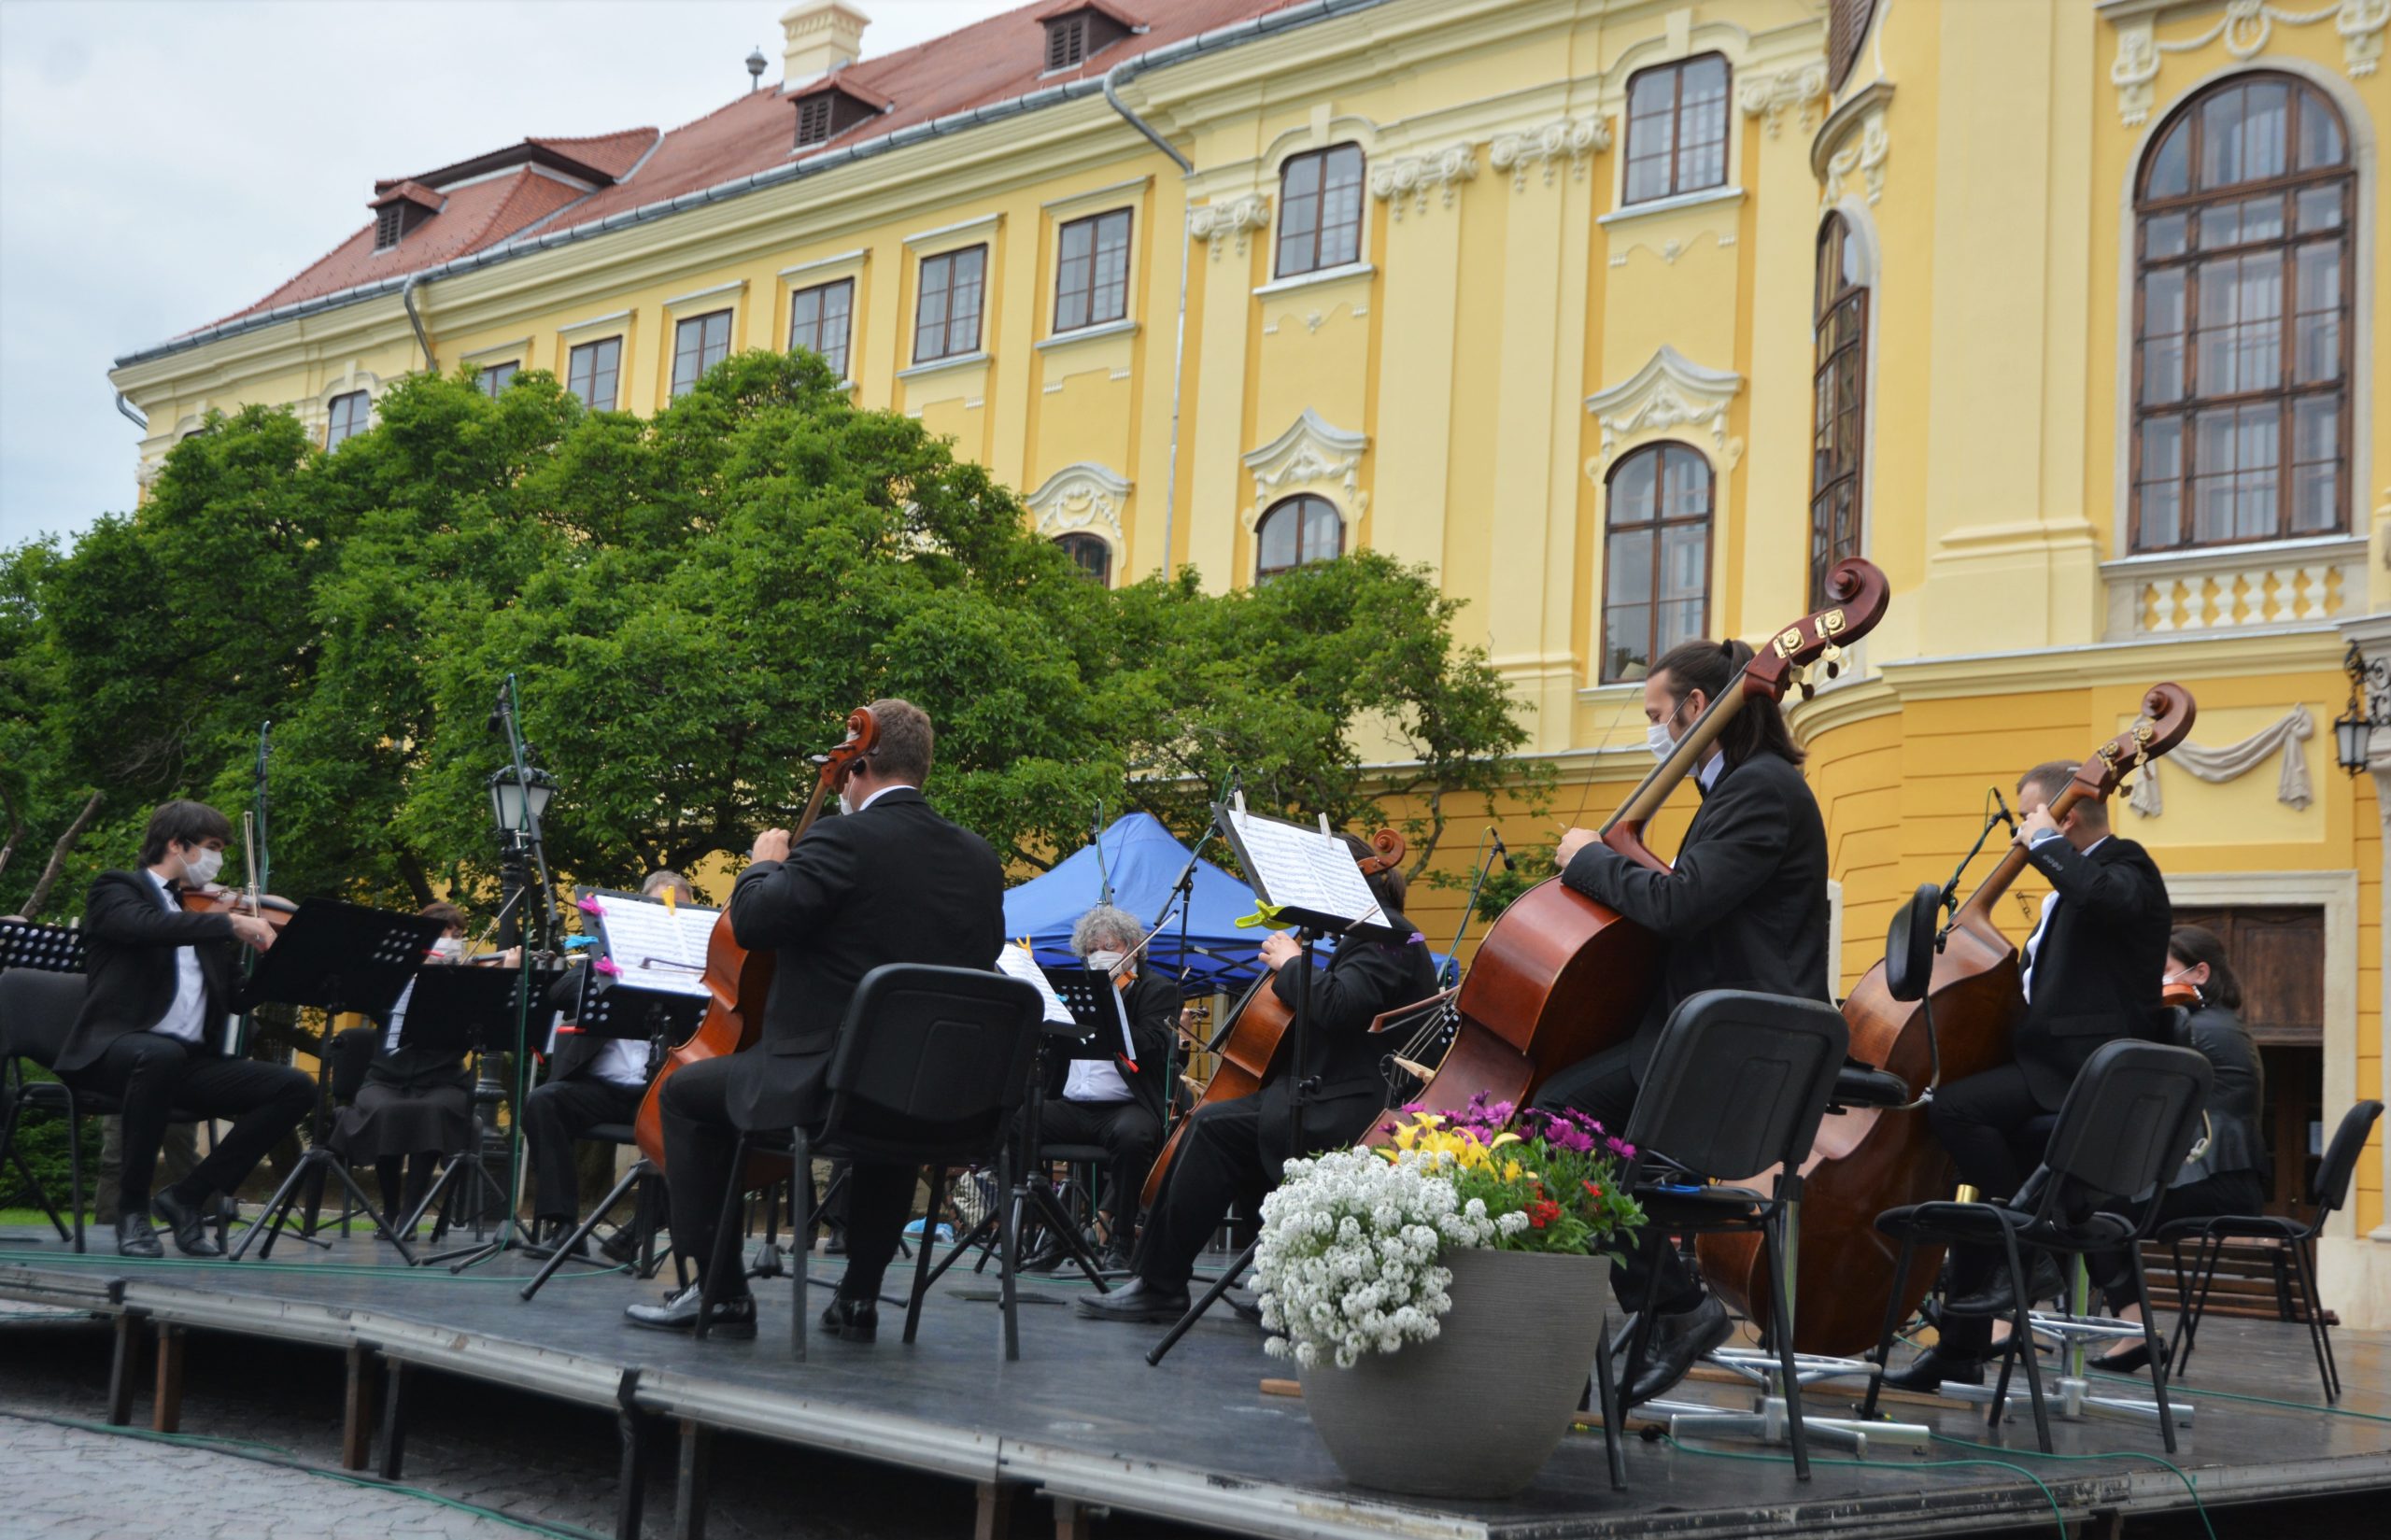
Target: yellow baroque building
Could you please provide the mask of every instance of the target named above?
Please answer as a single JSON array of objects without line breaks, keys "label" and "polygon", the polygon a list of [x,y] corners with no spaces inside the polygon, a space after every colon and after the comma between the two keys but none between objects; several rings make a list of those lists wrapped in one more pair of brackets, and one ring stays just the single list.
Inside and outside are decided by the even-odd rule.
[{"label": "yellow baroque building", "polygon": [[[2267,1053],[2279,1202],[2299,1196],[2319,1142],[2354,1100],[2383,1096],[2384,824],[2391,732],[2355,778],[2336,766],[2347,651],[2391,662],[2391,477],[2371,453],[2391,439],[2383,383],[2389,0],[1055,0],[878,59],[848,0],[804,0],[785,16],[785,78],[683,127],[518,144],[372,189],[372,222],[249,311],[119,360],[111,378],[147,424],[142,475],[212,408],[287,403],[335,445],[393,379],[422,368],[550,369],[593,406],[647,412],[728,350],[807,345],[839,364],[860,403],[914,415],[1023,492],[1033,518],[1107,582],[1191,561],[1216,586],[1367,544],[1432,567],[1520,695],[1565,817],[1597,817],[1647,766],[1634,679],[1654,649],[1687,634],[1764,635],[1807,610],[1817,570],[1858,551],[1889,574],[1892,609],[1844,676],[1790,712],[1829,823],[1844,984],[1865,971],[1901,896],[1945,877],[1979,829],[1987,788],[2116,733],[2152,681],[2183,683],[2201,707],[2192,740],[2116,816],[2165,868],[2177,906],[2227,934]],[[2391,1327],[2391,1235],[2380,1131],[2322,1248],[2326,1295],[2350,1322]],[[1552,827],[1512,812],[1513,845],[1549,843]],[[2038,892],[2003,901],[2020,937]]]}]

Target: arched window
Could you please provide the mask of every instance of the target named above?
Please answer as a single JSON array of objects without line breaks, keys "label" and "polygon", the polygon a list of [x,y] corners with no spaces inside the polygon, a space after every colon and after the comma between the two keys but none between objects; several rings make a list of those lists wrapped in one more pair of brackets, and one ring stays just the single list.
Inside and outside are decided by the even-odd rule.
[{"label": "arched window", "polygon": [[2341,119],[2321,92],[2285,75],[2244,75],[2211,88],[2179,108],[2144,158],[2136,195],[2131,546],[2145,551],[2331,533],[2348,529],[2356,179]]},{"label": "arched window", "polygon": [[1861,471],[1864,450],[1864,403],[1868,299],[1860,245],[1843,216],[1832,213],[1821,227],[1818,244],[1814,318],[1814,445],[1811,503],[1810,600],[1814,606],[1824,601],[1826,576],[1838,560],[1861,552]]},{"label": "arched window", "polygon": [[1275,276],[1282,278],[1359,261],[1365,156],[1358,145],[1344,144],[1291,157],[1282,164]]},{"label": "arched window", "polygon": [[1606,684],[1644,679],[1652,661],[1676,645],[1705,634],[1714,476],[1705,457],[1687,445],[1664,443],[1648,445],[1620,458],[1607,477],[1601,681]]},{"label": "arched window", "polygon": [[1281,501],[1266,511],[1257,524],[1257,585],[1304,564],[1332,559],[1342,554],[1343,523],[1335,506],[1321,497],[1302,495]]},{"label": "arched window", "polygon": [[1709,54],[1638,72],[1629,82],[1623,204],[1634,204],[1724,185],[1728,127],[1729,67],[1722,55]]},{"label": "arched window", "polygon": [[1073,560],[1084,575],[1101,586],[1109,586],[1111,552],[1109,544],[1098,535],[1083,532],[1071,532],[1057,537],[1055,542]]}]

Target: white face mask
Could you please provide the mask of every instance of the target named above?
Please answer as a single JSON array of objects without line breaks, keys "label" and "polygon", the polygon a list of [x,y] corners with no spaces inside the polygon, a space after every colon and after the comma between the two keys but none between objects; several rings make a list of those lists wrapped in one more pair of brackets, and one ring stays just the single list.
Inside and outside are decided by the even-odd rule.
[{"label": "white face mask", "polygon": [[1110,971],[1117,967],[1126,955],[1119,951],[1098,950],[1088,954],[1085,960],[1090,967],[1100,971]]},{"label": "white face mask", "polygon": [[443,936],[433,940],[430,951],[434,957],[444,961],[454,962],[462,956],[463,942],[460,938]]},{"label": "white face mask", "polygon": [[202,850],[195,855],[185,854],[180,857],[188,882],[197,886],[204,887],[214,881],[222,867],[223,852]]},{"label": "white face mask", "polygon": [[1677,741],[1671,734],[1666,723],[1656,723],[1648,727],[1647,740],[1648,747],[1657,760],[1665,760],[1675,749]]}]

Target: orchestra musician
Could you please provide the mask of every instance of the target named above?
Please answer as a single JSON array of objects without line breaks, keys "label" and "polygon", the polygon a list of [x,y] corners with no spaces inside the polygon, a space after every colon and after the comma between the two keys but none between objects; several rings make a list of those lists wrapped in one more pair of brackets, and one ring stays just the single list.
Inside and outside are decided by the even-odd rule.
[{"label": "orchestra musician", "polygon": [[[1097,1058],[1073,1058],[1058,1064],[1060,1085],[1051,1085],[1042,1106],[1041,1137],[1049,1144],[1100,1144],[1107,1151],[1107,1174],[1096,1214],[1103,1265],[1110,1270],[1128,1265],[1129,1235],[1145,1181],[1160,1148],[1169,1064],[1181,1003],[1176,987],[1135,953],[1145,933],[1138,916],[1107,903],[1084,912],[1073,925],[1069,947],[1092,968],[1109,974],[1127,1022],[1135,1063],[1120,1055],[1120,1025],[1100,1003],[1096,1040],[1114,1051]],[[1059,1264],[1068,1251],[1060,1237],[1051,1237],[1023,1264],[1025,1270],[1044,1270]]]},{"label": "orchestra musician", "polygon": [[[2062,825],[2047,811],[2079,769],[2073,761],[2051,761],[2026,770],[2016,788],[2021,817],[2014,840],[2053,885],[2020,957],[2027,1009],[2013,1039],[2013,1062],[1943,1086],[1929,1106],[1931,1124],[1965,1181],[1988,1200],[2007,1199],[2039,1164],[2049,1123],[2036,1122],[2059,1111],[2078,1070],[2109,1039],[2163,1037],[2160,993],[2172,925],[2164,878],[2141,845],[2111,833],[2105,802],[2091,797],[2077,801]],[[1938,1343],[1883,1382],[1890,1388],[1931,1392],[1945,1379],[1979,1385],[1993,1347],[1992,1318],[2013,1313],[2013,1288],[1999,1248],[1955,1247]],[[2063,1286],[2056,1261],[2034,1252],[2029,1297],[2046,1298]]]},{"label": "orchestra musician", "polygon": [[[600,1038],[560,1031],[548,1056],[546,1079],[524,1099],[523,1128],[532,1177],[535,1233],[547,1239],[561,1239],[578,1225],[579,1186],[573,1153],[575,1142],[590,1129],[605,1123],[632,1123],[651,1076],[649,1044],[638,1039]],[[695,905],[695,891],[685,876],[669,869],[658,869],[644,879],[640,892],[650,898],[670,895],[675,904]],[[550,990],[548,1005],[568,1016],[577,1009],[587,962],[567,970]]]},{"label": "orchestra musician", "polygon": [[[401,1217],[411,1213],[429,1191],[440,1158],[462,1151],[471,1136],[473,1079],[461,1050],[435,1050],[404,1041],[404,1030],[415,984],[411,980],[384,1015],[361,1087],[330,1136],[331,1147],[350,1163],[374,1165],[387,1224],[395,1229]],[[429,964],[455,963],[462,957],[467,918],[454,903],[436,901],[420,908],[418,914],[441,922],[443,933],[432,943]]]},{"label": "orchestra musician", "polygon": [[[1434,966],[1424,940],[1400,911],[1408,885],[1404,872],[1392,867],[1365,878],[1392,929],[1408,940],[1382,940],[1351,937],[1339,942],[1326,969],[1312,981],[1307,1019],[1305,1064],[1277,1060],[1254,1095],[1206,1105],[1192,1114],[1139,1249],[1134,1278],[1119,1289],[1075,1302],[1084,1318],[1134,1322],[1175,1320],[1188,1308],[1187,1283],[1204,1244],[1235,1205],[1251,1217],[1279,1181],[1285,1158],[1352,1143],[1383,1108],[1382,1049],[1367,1029],[1379,1015],[1436,994]],[[1301,976],[1288,967],[1302,955],[1294,936],[1280,931],[1263,940],[1259,958],[1274,976],[1268,985],[1291,1010],[1296,1003]],[[1293,1148],[1293,1083],[1298,1076],[1309,1081],[1301,1148]],[[1343,837],[1359,860],[1376,855],[1371,843],[1350,834]]]},{"label": "orchestra musician", "polygon": [[[2171,933],[2163,984],[2188,985],[2197,990],[2197,1002],[2188,1008],[2185,1039],[2212,1064],[2213,1082],[2206,1105],[2206,1142],[2158,1197],[2159,1223],[2188,1218],[2262,1213],[2268,1197],[2267,1162],[2260,1119],[2266,1097],[2263,1065],[2256,1041],[2239,1017],[2242,992],[2218,936],[2202,926],[2180,925]],[[2111,1313],[2121,1321],[2140,1321],[2129,1263],[2122,1251],[2092,1253],[2087,1259],[2092,1282],[2101,1289]],[[2094,1361],[2096,1366],[2118,1373],[2131,1373],[2148,1363],[2147,1345],[2136,1339]],[[2152,1198],[2140,1196],[2118,1210],[2138,1222]]]},{"label": "orchestra musician", "polygon": [[[1755,699],[1735,715],[1694,772],[1702,799],[1670,870],[1652,870],[1616,853],[1592,829],[1572,828],[1558,842],[1563,883],[1655,934],[1665,947],[1660,979],[1633,1038],[1549,1076],[1536,1097],[1541,1108],[1572,1108],[1623,1134],[1662,1028],[1679,1002],[1703,989],[1735,988],[1829,1001],[1827,858],[1824,821],[1799,768],[1803,758],[1774,702]],[[1655,1271],[1659,1276],[1648,1357],[1634,1383],[1621,1386],[1623,1406],[1636,1406],[1664,1392],[1733,1331],[1726,1311],[1672,1249],[1648,1267],[1639,1253],[1613,1264],[1613,1287],[1625,1308],[1639,1309]],[[1697,640],[1676,646],[1654,663],[1643,685],[1648,746],[1662,760],[1719,693],[1730,688],[1753,653],[1744,643]]]},{"label": "orchestra musician", "polygon": [[[276,934],[264,919],[241,913],[184,911],[177,893],[182,883],[204,886],[217,876],[233,827],[221,812],[197,801],[175,800],[155,809],[145,830],[138,869],[101,872],[89,889],[83,916],[89,992],[53,1068],[71,1088],[115,1097],[122,1107],[123,1135],[117,1225],[119,1254],[148,1259],[163,1255],[151,1218],[164,1221],[184,1255],[206,1257],[220,1254],[203,1225],[215,1194],[232,1194],[275,1145],[308,1115],[317,1095],[314,1081],[299,1069],[231,1056],[226,1051],[234,1002],[237,945],[269,949]],[[232,1125],[188,1176],[153,1194],[151,1185],[170,1110],[179,1109],[205,1118],[232,1118]]]},{"label": "orchestra musician", "polygon": [[[756,841],[751,863],[735,883],[727,913],[740,947],[777,951],[760,1041],[755,1050],[687,1064],[665,1083],[660,1098],[675,1246],[698,1269],[699,1280],[658,1305],[635,1305],[626,1312],[634,1324],[660,1331],[695,1328],[705,1274],[716,1264],[716,1224],[733,1171],[734,1111],[748,1127],[785,1127],[815,1121],[828,1110],[824,1083],[838,1030],[861,979],[877,966],[903,962],[987,970],[1004,944],[1002,865],[986,841],[935,813],[921,791],[932,764],[933,730],[929,716],[906,700],[886,698],[869,707],[879,731],[875,746],[856,759],[840,793],[841,817],[819,820],[793,848],[786,829],[769,829]],[[826,1333],[849,1341],[873,1340],[879,1286],[911,1211],[918,1168],[857,1161],[848,1182],[848,1267],[820,1323]],[[722,1279],[710,1334],[753,1337],[756,1309],[743,1270]]]}]

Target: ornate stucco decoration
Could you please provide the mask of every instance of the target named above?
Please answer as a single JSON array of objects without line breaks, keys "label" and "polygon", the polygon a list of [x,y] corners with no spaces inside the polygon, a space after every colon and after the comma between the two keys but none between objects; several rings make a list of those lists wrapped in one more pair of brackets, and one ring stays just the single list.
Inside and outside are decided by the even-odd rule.
[{"label": "ornate stucco decoration", "polygon": [[1132,483],[1100,463],[1082,460],[1057,470],[1023,501],[1036,517],[1038,533],[1050,538],[1078,531],[1093,532],[1111,541],[1117,552],[1126,544],[1119,511],[1132,488]]},{"label": "ornate stucco decoration", "polygon": [[1224,237],[1234,237],[1236,253],[1241,258],[1247,255],[1251,233],[1266,228],[1270,219],[1268,195],[1256,193],[1196,207],[1190,217],[1190,234],[1208,244],[1212,261],[1219,261]]},{"label": "ornate stucco decoration", "polygon": [[1813,169],[1821,183],[1822,202],[1832,204],[1844,179],[1857,170],[1863,175],[1868,204],[1876,204],[1882,195],[1890,146],[1887,112],[1895,89],[1890,82],[1878,80],[1847,98],[1829,115],[1813,140],[1810,153]]},{"label": "ornate stucco decoration", "polygon": [[[2179,743],[2165,760],[2172,770],[2180,770],[2203,782],[2221,784],[2249,773],[2270,757],[2280,757],[2275,800],[2297,811],[2304,811],[2313,799],[2301,744],[2314,735],[2313,718],[2305,705],[2293,705],[2285,716],[2254,735],[2224,748],[2211,749],[2186,742]],[[2158,818],[2164,811],[2157,759],[2145,764],[2132,789],[2128,804],[2143,817]]]},{"label": "ornate stucco decoration", "polygon": [[1511,172],[1514,191],[1524,191],[1529,169],[1541,166],[1546,185],[1552,185],[1562,162],[1566,162],[1581,181],[1592,155],[1608,150],[1613,138],[1607,120],[1595,117],[1584,119],[1563,119],[1533,130],[1499,134],[1491,142],[1490,162],[1495,170]]},{"label": "ornate stucco decoration", "polygon": [[1806,130],[1822,110],[1827,91],[1828,66],[1822,60],[1797,68],[1746,77],[1738,87],[1738,104],[1746,116],[1761,117],[1767,137],[1777,138],[1787,114],[1798,110],[1799,125]]},{"label": "ornate stucco decoration", "polygon": [[1240,512],[1244,527],[1252,531],[1263,510],[1285,496],[1309,491],[1330,500],[1349,525],[1358,518],[1367,506],[1368,495],[1359,489],[1358,469],[1370,441],[1365,433],[1333,427],[1308,407],[1289,428],[1270,443],[1241,456],[1252,480],[1253,502]]},{"label": "ornate stucco decoration", "polygon": [[1406,201],[1412,202],[1418,214],[1426,215],[1432,191],[1441,191],[1443,206],[1453,207],[1461,183],[1476,178],[1478,171],[1475,147],[1464,142],[1432,153],[1380,162],[1371,170],[1370,186],[1373,195],[1389,204],[1393,219],[1402,220]]},{"label": "ornate stucco decoration", "polygon": [[2354,78],[2375,74],[2384,54],[2385,27],[2391,27],[2391,0],[2344,0],[2305,11],[2282,7],[2263,0],[2228,0],[2223,17],[2198,36],[2161,42],[2155,37],[2156,9],[2143,9],[2115,19],[2118,46],[2109,70],[2122,123],[2129,128],[2145,123],[2154,104],[2156,78],[2163,54],[2193,52],[2221,39],[2228,54],[2244,63],[2266,50],[2275,23],[2299,28],[2331,19],[2343,43],[2345,68]]},{"label": "ornate stucco decoration", "polygon": [[1587,397],[1587,410],[1595,416],[1603,432],[1599,456],[1586,467],[1590,478],[1599,481],[1623,439],[1630,435],[1680,429],[1706,429],[1721,461],[1730,468],[1740,459],[1741,441],[1728,439],[1728,406],[1742,387],[1742,376],[1735,372],[1708,369],[1689,360],[1665,343],[1630,379]]}]

